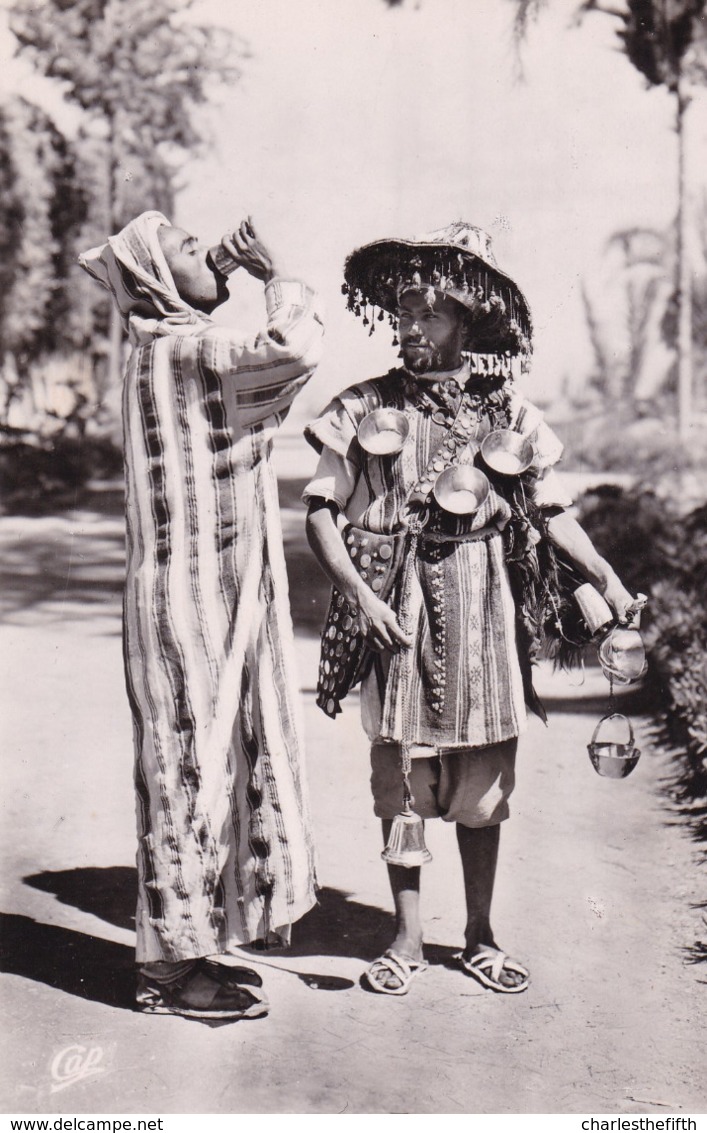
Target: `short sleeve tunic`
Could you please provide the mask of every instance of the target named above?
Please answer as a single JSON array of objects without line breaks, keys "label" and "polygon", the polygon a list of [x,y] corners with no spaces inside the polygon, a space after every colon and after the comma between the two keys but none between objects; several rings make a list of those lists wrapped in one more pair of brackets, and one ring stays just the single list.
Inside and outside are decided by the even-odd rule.
[{"label": "short sleeve tunic", "polygon": [[[362,718],[370,740],[402,741],[404,716],[407,739],[416,744],[445,748],[482,747],[520,735],[525,723],[524,693],[515,635],[515,610],[500,536],[511,515],[507,502],[492,489],[482,507],[471,517],[451,516],[432,504],[429,526],[439,533],[450,533],[454,540],[420,543],[407,610],[414,631],[408,692],[403,696],[405,653],[381,655],[362,687]],[[463,371],[454,383],[429,384],[418,397],[421,382],[412,382],[405,371],[400,370],[350,388],[333,400],[305,432],[309,441],[320,453],[319,466],[304,492],[305,501],[316,497],[334,501],[348,521],[371,532],[394,533],[405,526],[401,512],[408,493],[440,446],[449,427],[435,409],[436,394],[458,401],[459,387],[469,376]],[[563,452],[561,443],[534,404],[510,390],[510,425],[534,443],[536,480],[532,495],[539,506],[565,507],[571,503],[552,469]],[[367,413],[384,405],[399,408],[407,415],[411,429],[400,454],[380,456],[365,452],[357,441],[357,428]],[[462,454],[461,463],[471,463],[491,423],[481,410],[474,437]]]}]

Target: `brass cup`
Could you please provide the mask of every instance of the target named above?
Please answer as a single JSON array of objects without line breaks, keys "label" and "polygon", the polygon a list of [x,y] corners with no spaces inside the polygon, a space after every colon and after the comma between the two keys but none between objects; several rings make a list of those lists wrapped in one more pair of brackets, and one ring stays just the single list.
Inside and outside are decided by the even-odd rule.
[{"label": "brass cup", "polygon": [[526,471],[530,466],[534,457],[534,449],[532,444],[528,439],[509,429],[496,429],[489,433],[483,440],[481,444],[481,456],[488,467],[497,473],[510,476],[519,475]]},{"label": "brass cup", "polygon": [[446,469],[438,477],[432,490],[439,506],[450,513],[461,515],[472,515],[479,509],[486,499],[490,488],[489,481],[482,471],[472,466],[462,466]]},{"label": "brass cup", "polygon": [[373,455],[391,455],[401,451],[409,434],[410,426],[408,418],[402,411],[392,408],[379,408],[368,413],[358,426],[357,435],[359,443],[364,450]]},{"label": "brass cup", "polygon": [[220,275],[226,278],[235,272],[240,265],[232,256],[223,245],[220,243],[211,247],[208,252],[208,258],[213,266]]}]

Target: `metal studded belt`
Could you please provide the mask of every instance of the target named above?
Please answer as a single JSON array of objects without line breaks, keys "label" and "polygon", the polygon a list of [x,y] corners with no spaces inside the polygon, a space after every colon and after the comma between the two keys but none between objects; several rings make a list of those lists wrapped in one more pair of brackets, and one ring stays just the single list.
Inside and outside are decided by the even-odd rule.
[{"label": "metal studded belt", "polygon": [[486,541],[490,540],[493,536],[502,534],[497,526],[489,526],[477,530],[459,534],[449,534],[441,532],[430,531],[426,529],[421,532],[419,537],[422,542],[431,542],[440,544],[450,542],[463,542]]}]

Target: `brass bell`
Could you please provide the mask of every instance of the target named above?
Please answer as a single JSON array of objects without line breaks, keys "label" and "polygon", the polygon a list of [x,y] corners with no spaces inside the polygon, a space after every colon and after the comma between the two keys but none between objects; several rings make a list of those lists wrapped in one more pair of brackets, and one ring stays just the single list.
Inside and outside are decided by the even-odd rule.
[{"label": "brass bell", "polygon": [[424,825],[422,819],[406,804],[401,812],[397,814],[393,820],[387,845],[381,854],[382,859],[388,864],[411,868],[418,867],[432,860],[432,856],[426,846],[424,839]]},{"label": "brass bell", "polygon": [[[589,756],[593,766],[599,775],[615,779],[627,777],[634,769],[641,755],[640,750],[635,746],[633,729],[630,719],[619,713],[612,713],[605,716],[598,722],[588,747]],[[628,730],[626,738],[619,738],[626,724]],[[604,729],[601,739],[599,733]]]}]

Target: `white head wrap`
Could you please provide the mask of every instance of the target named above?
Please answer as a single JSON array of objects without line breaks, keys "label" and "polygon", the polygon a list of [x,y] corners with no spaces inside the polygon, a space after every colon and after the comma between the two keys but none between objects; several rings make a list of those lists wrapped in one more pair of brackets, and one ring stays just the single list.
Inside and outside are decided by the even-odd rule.
[{"label": "white head wrap", "polygon": [[156,335],[197,333],[210,321],[207,316],[193,308],[179,296],[157,235],[159,227],[172,225],[161,212],[149,211],[137,217],[104,244],[79,255],[79,264],[113,295],[132,343],[137,345]]}]

